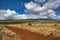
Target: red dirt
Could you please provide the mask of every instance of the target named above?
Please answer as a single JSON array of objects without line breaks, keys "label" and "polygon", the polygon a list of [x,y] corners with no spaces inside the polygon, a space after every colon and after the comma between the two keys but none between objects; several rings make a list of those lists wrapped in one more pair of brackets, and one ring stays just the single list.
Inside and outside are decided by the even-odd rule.
[{"label": "red dirt", "polygon": [[10,30],[11,30],[21,37],[22,40],[60,40],[60,38],[54,38],[51,36],[47,36],[47,37],[40,35],[39,34],[28,31],[24,30],[25,29],[20,29],[10,26],[4,26],[7,28]]}]

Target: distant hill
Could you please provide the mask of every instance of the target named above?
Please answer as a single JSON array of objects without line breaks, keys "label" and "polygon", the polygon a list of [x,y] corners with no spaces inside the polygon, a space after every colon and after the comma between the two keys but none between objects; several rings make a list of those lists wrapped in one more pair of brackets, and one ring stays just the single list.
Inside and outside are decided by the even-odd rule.
[{"label": "distant hill", "polygon": [[46,22],[44,23],[49,22],[60,22],[60,20],[48,19],[22,19],[18,20],[0,20],[0,24],[19,24],[24,23],[35,22]]}]

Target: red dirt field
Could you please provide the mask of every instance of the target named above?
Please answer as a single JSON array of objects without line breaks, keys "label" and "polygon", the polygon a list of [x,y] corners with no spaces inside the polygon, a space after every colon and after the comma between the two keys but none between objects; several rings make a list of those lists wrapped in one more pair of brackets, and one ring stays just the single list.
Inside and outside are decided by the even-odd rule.
[{"label": "red dirt field", "polygon": [[24,30],[25,29],[20,29],[10,26],[4,26],[7,28],[10,30],[11,30],[21,37],[22,40],[60,40],[60,38],[54,38],[51,36],[47,36],[47,37],[40,35],[39,34],[28,31]]}]

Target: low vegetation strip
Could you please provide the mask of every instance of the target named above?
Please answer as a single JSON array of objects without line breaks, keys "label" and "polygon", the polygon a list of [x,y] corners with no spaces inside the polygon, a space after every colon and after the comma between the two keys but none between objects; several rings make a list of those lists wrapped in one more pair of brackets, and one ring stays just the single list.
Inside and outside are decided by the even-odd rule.
[{"label": "low vegetation strip", "polygon": [[26,19],[24,20],[0,20],[0,24],[19,24],[32,22],[37,23],[35,22],[44,23],[60,23],[60,21],[58,20],[46,20],[34,19]]}]

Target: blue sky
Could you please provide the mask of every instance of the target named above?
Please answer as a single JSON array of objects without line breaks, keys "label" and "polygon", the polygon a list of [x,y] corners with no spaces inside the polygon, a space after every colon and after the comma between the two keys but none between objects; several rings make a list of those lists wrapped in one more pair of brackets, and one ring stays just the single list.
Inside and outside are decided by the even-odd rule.
[{"label": "blue sky", "polygon": [[24,9],[25,9],[24,5],[21,4],[24,3],[24,0],[0,0],[0,9],[9,9],[14,10],[19,13],[24,13]]},{"label": "blue sky", "polygon": [[[37,18],[45,18],[46,17],[46,18],[52,18],[52,19],[60,19],[60,3],[59,3],[60,1],[59,0],[0,0],[0,10],[2,10],[2,11],[5,10],[5,11],[9,11],[9,12],[15,11],[13,13],[16,13],[16,14],[14,14],[15,16],[11,16],[11,17],[13,17],[12,19],[16,16],[18,17],[18,19],[31,19],[32,18],[32,19],[35,19],[36,18],[37,19]],[[4,17],[3,17],[0,15],[1,18],[0,19],[3,18],[4,21]],[[49,4],[49,2],[52,2]],[[6,17],[6,19],[9,19]],[[11,13],[9,13],[9,14],[11,14]],[[50,14],[48,14],[49,12]],[[1,14],[1,11],[0,14]],[[5,14],[5,13],[2,13]],[[47,12],[47,11],[49,11]],[[16,14],[18,14],[16,15]],[[9,16],[10,17],[10,15]],[[57,2],[56,2],[57,1]],[[51,4],[52,4],[52,5]],[[48,5],[48,6],[47,5]],[[54,6],[55,6],[55,7]],[[34,7],[34,8],[33,7]],[[45,10],[46,10],[46,11]],[[8,14],[8,13],[7,14]],[[29,15],[28,15],[29,14]],[[4,15],[5,16],[5,15]],[[18,16],[17,15],[18,15]],[[52,16],[52,17],[51,17]],[[24,18],[25,17],[25,18]]]},{"label": "blue sky", "polygon": [[5,9],[3,10],[9,9],[14,10],[19,13],[23,14],[25,9],[24,3],[26,3],[31,1],[33,0],[0,0],[0,9]]}]

